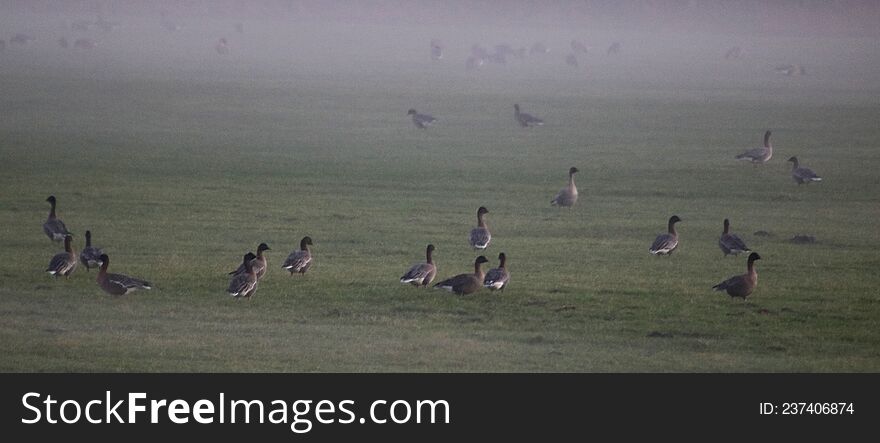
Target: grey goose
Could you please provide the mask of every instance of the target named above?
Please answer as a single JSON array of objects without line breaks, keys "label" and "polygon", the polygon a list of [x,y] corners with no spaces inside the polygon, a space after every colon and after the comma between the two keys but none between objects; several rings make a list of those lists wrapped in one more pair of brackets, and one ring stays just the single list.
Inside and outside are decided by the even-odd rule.
[{"label": "grey goose", "polygon": [[744,299],[753,292],[757,285],[757,273],[754,264],[755,261],[761,259],[759,254],[753,252],[748,256],[747,269],[747,273],[732,277],[714,286],[713,289],[717,291],[726,291],[732,297],[740,297]]},{"label": "grey goose", "polygon": [[106,254],[102,254],[100,260],[102,263],[100,270],[96,278],[100,288],[109,294],[114,295],[124,295],[136,290],[141,289],[149,290],[153,288],[150,283],[144,280],[121,274],[115,274],[107,272],[110,260]]},{"label": "grey goose", "polygon": [[104,253],[99,247],[92,246],[91,237],[91,233],[88,229],[85,233],[86,244],[80,255],[80,261],[84,267],[88,270],[92,268],[97,268],[101,266],[100,256]]},{"label": "grey goose", "polygon": [[677,215],[673,215],[668,222],[668,229],[667,233],[658,235],[649,250],[652,255],[670,255],[677,247],[679,243],[677,232],[675,228],[675,223],[682,221]]},{"label": "grey goose", "polygon": [[478,226],[474,228],[470,231],[469,240],[471,247],[482,250],[487,248],[491,240],[491,234],[486,224],[484,216],[489,212],[486,208],[481,206],[477,212],[477,220]]},{"label": "grey goose", "polygon": [[[267,258],[264,254],[264,252],[270,249],[266,243],[262,243],[257,247],[257,252],[252,261],[251,265],[258,279],[262,279],[268,268]],[[237,269],[229,273],[229,275],[239,275],[247,272],[247,268],[243,262]]]},{"label": "grey goose", "polygon": [[56,198],[53,194],[45,200],[50,203],[51,208],[46,221],[43,225],[44,232],[52,241],[63,241],[66,235],[72,234],[67,229],[63,221],[56,216]]},{"label": "grey goose", "polygon": [[312,240],[308,235],[302,238],[300,245],[300,249],[292,251],[283,264],[281,268],[288,270],[291,276],[296,273],[303,274],[308,271],[312,263],[312,256],[308,245],[313,245]]},{"label": "grey goose", "polygon": [[515,119],[520,126],[525,127],[540,126],[544,125],[544,121],[531,115],[527,113],[521,112],[519,104],[514,104],[515,114]]},{"label": "grey goose", "polygon": [[437,269],[433,261],[432,255],[435,248],[433,244],[429,244],[426,248],[426,262],[413,265],[400,279],[401,283],[425,287],[433,281],[436,275]]},{"label": "grey goose", "polygon": [[477,291],[482,285],[485,275],[481,268],[481,264],[489,262],[484,256],[478,256],[474,263],[474,273],[460,274],[435,284],[434,288],[444,289],[459,295],[466,295]]},{"label": "grey goose", "polygon": [[256,256],[251,252],[249,252],[243,257],[242,264],[244,268],[244,272],[234,274],[226,291],[232,296],[236,298],[249,298],[254,295],[257,288],[258,278],[254,268]]},{"label": "grey goose", "polygon": [[420,114],[414,109],[409,109],[407,114],[410,115],[415,126],[421,129],[424,129],[434,124],[437,120],[433,116],[425,114]]},{"label": "grey goose", "polygon": [[499,254],[498,258],[500,262],[498,267],[492,269],[487,272],[483,280],[483,286],[491,290],[504,290],[509,281],[510,277],[508,270],[506,268],[506,254],[502,252]]},{"label": "grey goose", "polygon": [[569,178],[568,185],[560,190],[551,202],[551,205],[563,207],[571,207],[577,202],[578,196],[578,191],[574,179],[574,174],[580,171],[575,167],[571,167],[569,170]]},{"label": "grey goose", "polygon": [[72,236],[69,234],[64,237],[64,243],[65,251],[54,255],[46,269],[47,273],[57,278],[61,276],[68,277],[75,269],[77,265],[77,260],[76,253],[72,246]]},{"label": "grey goose", "polygon": [[793,156],[787,160],[793,163],[791,174],[793,179],[799,184],[822,181],[822,178],[809,168],[800,166],[797,157]]},{"label": "grey goose", "polygon": [[764,145],[765,146],[751,149],[740,154],[735,157],[736,159],[741,160],[748,161],[754,164],[758,164],[765,163],[772,158],[773,150],[772,145],[770,141],[771,131],[767,130],[764,135]]},{"label": "grey goose", "polygon": [[738,236],[729,232],[729,228],[730,224],[729,219],[724,219],[723,224],[723,230],[718,243],[720,248],[726,257],[728,254],[737,255],[744,252],[750,252],[750,250],[742,239]]}]

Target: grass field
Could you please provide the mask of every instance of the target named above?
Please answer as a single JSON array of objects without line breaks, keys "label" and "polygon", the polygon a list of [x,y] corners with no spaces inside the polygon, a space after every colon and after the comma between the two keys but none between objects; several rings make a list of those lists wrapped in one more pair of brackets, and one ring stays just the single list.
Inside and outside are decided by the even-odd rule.
[{"label": "grass field", "polygon": [[[775,47],[732,66],[702,47],[687,47],[671,58],[652,57],[651,48],[630,44],[618,60],[598,56],[579,72],[558,64],[512,65],[469,74],[455,57],[433,65],[424,50],[431,30],[381,63],[353,53],[290,64],[243,55],[220,59],[210,51],[192,58],[192,46],[118,61],[128,42],[114,41],[89,54],[55,54],[50,46],[6,51],[0,63],[0,159],[0,361],[4,371],[880,371],[880,229],[880,151],[878,53],[874,43],[846,40],[785,42],[817,60],[807,77],[789,78],[772,74]],[[498,252],[506,252],[512,281],[503,295],[486,291],[464,297],[403,286],[396,280],[435,243],[440,279],[473,269],[467,237],[479,205],[488,206],[493,242],[485,254],[495,266]],[[87,228],[112,259],[111,271],[146,278],[155,288],[115,299],[103,293],[82,266],[67,281],[50,279],[42,270],[60,248],[41,233],[50,194],[58,196],[58,212],[82,249]],[[764,259],[758,262],[759,286],[747,302],[710,291],[712,285],[745,269],[745,257],[724,257],[716,244],[724,217]],[[252,300],[234,300],[225,293],[228,273],[260,242],[269,243],[269,271]],[[680,216],[681,247],[672,257],[652,257],[646,250],[672,213]],[[314,238],[312,270],[303,277],[287,277],[279,265],[305,234]],[[569,166],[578,166],[579,203],[571,211],[552,208],[548,201],[564,185]],[[735,154],[760,144],[765,129],[773,129],[774,158],[757,168],[732,159]],[[789,176],[791,154],[826,178],[822,183],[798,187]],[[523,130],[513,122],[513,102],[548,121],[545,127]],[[420,132],[405,114],[412,107],[439,117],[439,125]],[[786,241],[797,233],[816,236],[817,244],[799,245]],[[462,36],[462,52],[472,36]]]}]

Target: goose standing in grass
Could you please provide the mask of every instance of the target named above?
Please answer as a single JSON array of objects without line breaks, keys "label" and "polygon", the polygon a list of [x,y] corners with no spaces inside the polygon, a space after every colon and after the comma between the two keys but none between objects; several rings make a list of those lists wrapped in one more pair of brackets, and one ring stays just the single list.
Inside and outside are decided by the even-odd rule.
[{"label": "goose standing in grass", "polygon": [[724,219],[723,224],[723,231],[718,243],[720,248],[726,257],[728,254],[737,255],[746,252],[750,252],[750,250],[741,238],[735,234],[729,233],[729,226],[730,224],[728,219]]},{"label": "goose standing in grass", "polygon": [[481,264],[489,262],[484,256],[478,256],[474,263],[474,273],[460,274],[435,284],[433,288],[439,288],[444,289],[459,295],[465,295],[470,294],[478,290],[482,285],[485,275],[481,268]]},{"label": "goose standing in grass", "polygon": [[486,274],[483,280],[483,286],[491,290],[504,290],[510,278],[509,273],[506,268],[506,254],[502,252],[499,254],[498,258],[500,262],[498,267],[489,270]]},{"label": "goose standing in grass", "polygon": [[80,261],[84,267],[89,271],[92,267],[96,268],[101,266],[100,256],[104,253],[100,248],[92,246],[91,239],[91,233],[88,229],[85,233],[86,244],[80,255]]},{"label": "goose standing in grass", "polygon": [[[263,251],[271,250],[266,243],[261,243],[257,249],[257,253],[252,260],[251,265],[258,279],[262,279],[268,268],[267,259]],[[243,262],[236,270],[229,273],[229,275],[239,275],[247,272],[247,268]]]},{"label": "goose standing in grass", "polygon": [[72,239],[72,235],[68,234],[64,237],[64,242],[65,252],[57,253],[51,260],[46,270],[46,272],[55,277],[65,276],[69,278],[69,276],[75,269],[77,265],[77,260],[76,253],[71,244]]},{"label": "goose standing in grass", "polygon": [[762,147],[754,148],[736,156],[735,159],[748,161],[756,165],[765,163],[772,158],[773,150],[772,145],[770,141],[771,131],[765,131],[764,140],[764,146]]},{"label": "goose standing in grass", "polygon": [[481,206],[477,212],[477,216],[478,226],[471,230],[469,238],[469,243],[475,250],[478,249],[482,250],[487,248],[491,240],[491,234],[486,224],[484,216],[489,212],[486,208]]},{"label": "goose standing in grass", "polygon": [[255,292],[257,288],[258,277],[254,268],[257,256],[249,251],[244,257],[241,265],[244,269],[244,272],[236,273],[231,280],[227,290],[230,295],[236,298],[250,298]]},{"label": "goose standing in grass", "polygon": [[417,286],[425,287],[431,283],[435,277],[437,270],[432,258],[432,255],[435,248],[433,244],[428,244],[426,250],[426,262],[413,265],[400,279],[400,282],[405,284],[408,283]]},{"label": "goose standing in grass", "polygon": [[106,273],[109,266],[109,258],[107,254],[102,254],[100,257],[101,265],[100,270],[96,278],[96,280],[102,290],[112,295],[124,295],[138,289],[144,289],[148,290],[152,289],[151,284],[147,281],[120,274]]},{"label": "goose standing in grass", "polygon": [[792,172],[792,176],[795,181],[799,184],[809,183],[815,181],[817,182],[822,180],[822,178],[809,168],[799,166],[799,162],[797,157],[793,156],[787,160],[793,163]]},{"label": "goose standing in grass", "polygon": [[755,261],[761,259],[759,254],[753,252],[748,256],[747,274],[738,275],[730,278],[714,286],[713,289],[717,291],[726,291],[732,297],[740,297],[744,299],[753,292],[757,285],[757,273],[754,264]]},{"label": "goose standing in grass", "polygon": [[415,109],[409,109],[407,114],[412,116],[412,120],[417,128],[424,129],[432,125],[436,122],[436,118],[430,115],[418,113]]},{"label": "goose standing in grass", "polygon": [[515,114],[515,118],[519,125],[523,127],[541,126],[544,125],[544,121],[529,114],[521,112],[518,104],[514,104]]},{"label": "goose standing in grass", "polygon": [[675,223],[682,221],[677,215],[673,215],[668,222],[668,232],[663,234],[658,235],[649,250],[652,255],[671,255],[673,251],[677,248],[679,242],[677,232],[675,228]]},{"label": "goose standing in grass", "polygon": [[574,174],[580,171],[575,167],[571,167],[569,171],[569,180],[568,185],[560,190],[551,202],[551,205],[563,207],[571,207],[577,202],[578,196],[578,191],[574,181]]},{"label": "goose standing in grass", "polygon": [[291,276],[295,273],[305,274],[308,271],[312,263],[312,256],[308,246],[313,245],[311,237],[306,236],[302,238],[300,245],[300,249],[292,252],[287,258],[281,268],[288,270]]},{"label": "goose standing in grass", "polygon": [[47,220],[43,225],[43,229],[46,235],[53,241],[63,241],[67,235],[71,234],[67,229],[63,221],[56,216],[56,198],[54,195],[49,197],[45,200],[50,203],[51,207]]}]

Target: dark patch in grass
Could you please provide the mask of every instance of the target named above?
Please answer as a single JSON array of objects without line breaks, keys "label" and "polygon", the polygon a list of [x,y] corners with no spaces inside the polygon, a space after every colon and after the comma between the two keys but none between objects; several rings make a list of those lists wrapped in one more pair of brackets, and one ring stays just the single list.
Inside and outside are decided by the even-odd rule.
[{"label": "dark patch in grass", "polygon": [[36,290],[48,290],[52,289],[52,287],[47,285],[37,285],[33,288]]},{"label": "dark patch in grass", "polygon": [[342,312],[338,309],[333,308],[325,312],[325,317],[337,318],[342,316]]},{"label": "dark patch in grass", "polygon": [[786,348],[781,346],[777,346],[773,345],[775,346],[768,346],[767,349],[770,350],[779,352],[783,352],[786,351]]},{"label": "dark patch in grass", "polygon": [[560,307],[554,309],[555,312],[561,312],[575,310],[576,308],[575,306],[569,305],[564,305]]},{"label": "dark patch in grass", "polygon": [[44,328],[43,331],[49,333],[58,334],[66,332],[64,329],[58,328]]},{"label": "dark patch in grass", "polygon": [[529,337],[525,339],[525,343],[534,345],[537,344],[541,344],[545,342],[545,340],[542,336],[538,335],[538,336]]},{"label": "dark patch in grass", "polygon": [[771,237],[774,235],[773,234],[767,231],[763,230],[760,230],[755,232],[754,231],[753,235],[761,237]]},{"label": "dark patch in grass", "polygon": [[530,299],[522,303],[523,306],[545,306],[547,303],[547,301],[543,300],[534,299]]},{"label": "dark patch in grass", "polygon": [[817,243],[815,236],[798,234],[792,237],[788,242],[795,244],[813,244]]},{"label": "dark patch in grass", "polygon": [[756,311],[758,314],[767,315],[769,315],[774,314],[774,313],[766,309],[763,309],[763,308]]},{"label": "dark patch in grass", "polygon": [[657,331],[653,331],[648,334],[647,333],[647,337],[654,338],[673,338],[673,334],[672,333],[668,333]]}]

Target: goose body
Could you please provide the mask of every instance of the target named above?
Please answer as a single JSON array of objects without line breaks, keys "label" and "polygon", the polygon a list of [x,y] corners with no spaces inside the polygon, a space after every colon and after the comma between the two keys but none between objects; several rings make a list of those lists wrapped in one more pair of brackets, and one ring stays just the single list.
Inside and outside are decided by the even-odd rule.
[{"label": "goose body", "polygon": [[308,246],[313,244],[311,237],[305,236],[300,243],[300,249],[292,252],[287,258],[281,268],[288,270],[292,276],[295,273],[305,274],[312,264],[312,256]]},{"label": "goose body", "polygon": [[486,224],[484,217],[489,211],[484,207],[480,207],[477,212],[478,226],[472,229],[470,233],[469,240],[470,245],[475,249],[486,249],[491,241],[491,234]]},{"label": "goose body", "polygon": [[777,74],[788,76],[795,76],[806,75],[806,71],[804,67],[800,65],[794,64],[789,64],[785,65],[780,65],[775,67],[774,69]]},{"label": "goose body", "polygon": [[510,277],[509,273],[506,268],[506,254],[502,252],[498,257],[500,262],[498,267],[492,269],[487,272],[483,280],[483,286],[491,290],[504,290],[509,281]]},{"label": "goose body", "polygon": [[246,269],[241,273],[236,273],[232,278],[228,287],[227,292],[232,296],[236,298],[249,298],[254,295],[257,288],[258,277],[253,266],[257,257],[253,253],[249,252],[244,256],[242,266]]},{"label": "goose body", "polygon": [[409,109],[408,115],[410,115],[415,126],[421,129],[424,129],[432,125],[437,121],[436,118],[426,114],[422,114],[418,113],[415,109]]},{"label": "goose body", "polygon": [[729,232],[729,220],[724,218],[723,227],[723,231],[719,239],[719,246],[725,256],[732,254],[735,255],[746,252],[750,252],[750,250],[742,239],[738,236]]},{"label": "goose body", "polygon": [[443,49],[442,45],[439,40],[433,39],[430,43],[431,59],[436,61],[443,59]]},{"label": "goose body", "polygon": [[677,248],[679,241],[677,232],[674,225],[681,220],[677,215],[673,215],[668,222],[668,232],[663,234],[658,235],[649,250],[650,253],[654,255],[670,255]]},{"label": "goose body", "polygon": [[69,233],[64,239],[65,251],[57,254],[52,258],[46,270],[46,272],[55,277],[63,276],[68,277],[75,270],[77,263],[76,253],[71,244],[72,237]]},{"label": "goose body", "polygon": [[482,286],[485,275],[481,268],[481,263],[487,263],[488,261],[484,256],[480,256],[475,260],[474,267],[474,273],[460,274],[435,284],[434,288],[444,289],[459,295],[466,295],[477,291]]},{"label": "goose body", "polygon": [[221,37],[215,45],[215,49],[217,53],[221,55],[225,55],[229,53],[228,43],[226,39]]},{"label": "goose body", "polygon": [[764,140],[764,146],[762,147],[754,148],[740,154],[735,157],[736,159],[741,160],[748,161],[755,164],[765,163],[772,158],[773,150],[772,145],[770,141],[771,131],[765,131]]},{"label": "goose body", "polygon": [[823,179],[819,176],[812,170],[806,167],[801,167],[796,157],[793,156],[787,160],[793,163],[792,170],[792,177],[799,185],[804,183],[817,182]]},{"label": "goose body", "polygon": [[578,191],[574,181],[574,174],[580,171],[575,167],[571,167],[569,171],[569,180],[568,185],[560,190],[551,202],[551,205],[563,207],[571,207],[577,202],[578,196]]},{"label": "goose body", "polygon": [[[257,253],[251,261],[251,265],[258,279],[262,279],[268,268],[267,258],[264,254],[264,251],[271,250],[266,243],[261,243],[257,249]],[[247,268],[244,262],[237,269],[229,273],[229,275],[237,275],[247,273]]]},{"label": "goose body", "polygon": [[732,297],[740,297],[744,299],[753,292],[757,285],[757,273],[754,266],[755,261],[761,259],[759,255],[753,252],[748,256],[747,273],[732,277],[714,286],[713,289],[717,291],[726,291]]},{"label": "goose body", "polygon": [[92,246],[91,241],[91,232],[87,230],[85,234],[86,240],[86,245],[80,254],[80,262],[88,271],[92,268],[96,268],[101,266],[100,256],[104,253],[100,248]]},{"label": "goose body", "polygon": [[109,262],[109,258],[106,254],[102,254],[99,259],[102,263],[98,274],[96,280],[102,290],[112,295],[124,295],[139,289],[144,289],[148,290],[152,289],[150,283],[146,281],[121,274],[117,274],[107,273]]},{"label": "goose body", "polygon": [[436,265],[433,263],[432,254],[435,248],[433,244],[429,244],[426,249],[426,262],[413,265],[400,279],[401,283],[424,287],[430,284],[434,279],[436,275]]},{"label": "goose body", "polygon": [[46,201],[50,203],[51,207],[49,214],[46,221],[43,225],[44,232],[52,241],[64,241],[66,235],[72,234],[67,229],[63,221],[56,216],[56,198],[53,196],[49,196]]},{"label": "goose body", "polygon": [[514,105],[515,113],[515,118],[518,124],[523,127],[541,126],[544,125],[544,121],[529,114],[520,111],[520,106],[517,104]]}]

